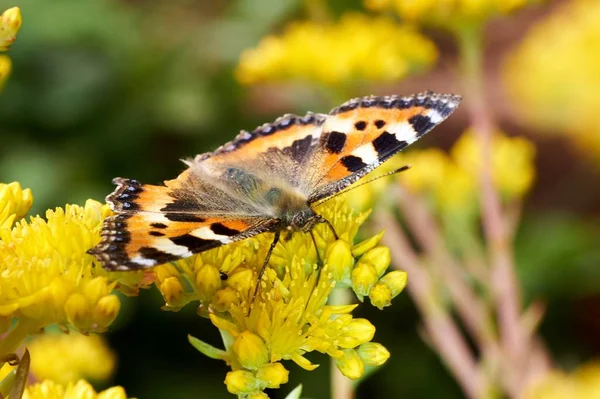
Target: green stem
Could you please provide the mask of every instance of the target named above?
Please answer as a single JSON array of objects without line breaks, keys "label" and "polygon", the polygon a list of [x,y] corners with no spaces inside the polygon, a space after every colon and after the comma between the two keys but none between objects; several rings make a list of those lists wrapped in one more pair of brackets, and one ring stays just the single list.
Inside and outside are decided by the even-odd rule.
[{"label": "green stem", "polygon": [[[351,380],[346,377],[337,369],[335,359],[331,359],[331,364],[330,368],[331,372],[331,399],[350,399],[354,398],[354,387]],[[351,291],[347,288],[335,288],[330,295],[329,299],[330,305],[343,305],[351,303]]]}]

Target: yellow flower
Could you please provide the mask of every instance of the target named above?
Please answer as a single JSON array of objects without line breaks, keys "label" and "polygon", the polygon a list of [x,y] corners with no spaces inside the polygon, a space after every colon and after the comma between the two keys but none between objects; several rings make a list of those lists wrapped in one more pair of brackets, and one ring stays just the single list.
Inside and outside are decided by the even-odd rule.
[{"label": "yellow flower", "polygon": [[575,371],[571,373],[567,373],[556,370],[551,372],[540,381],[534,382],[525,392],[524,399],[558,399],[569,398],[600,399],[600,363],[596,362],[592,362],[580,367]]},{"label": "yellow flower", "polygon": [[89,199],[84,206],[71,205],[46,212],[46,219],[36,216],[27,221],[21,219],[10,228],[13,220],[25,213],[31,203],[31,193],[27,190],[22,191],[16,183],[1,187],[2,197],[0,204],[8,215],[0,232],[0,317],[4,327],[15,318],[19,320],[8,333],[7,337],[0,342],[0,356],[14,351],[27,335],[49,324],[70,324],[76,329],[84,331],[104,331],[114,320],[120,308],[119,299],[112,292],[118,283],[130,293],[134,291],[133,287],[148,283],[143,272],[126,274],[105,272],[93,257],[85,252],[99,242],[102,221],[110,212],[108,206]]},{"label": "yellow flower", "polygon": [[103,338],[97,335],[86,336],[76,332],[68,334],[49,333],[36,337],[27,346],[31,354],[31,360],[30,371],[37,380],[52,380],[60,384],[74,383],[81,379],[102,380],[108,379],[114,371],[116,359]]},{"label": "yellow flower", "polygon": [[243,52],[235,73],[238,80],[245,85],[265,81],[281,81],[293,79],[307,80],[327,84],[337,84],[355,79],[367,80],[394,81],[404,78],[407,74],[424,69],[432,64],[437,58],[437,51],[433,43],[410,27],[399,25],[391,19],[354,13],[344,15],[337,24],[318,24],[310,21],[293,23],[286,28],[281,36],[268,36],[260,41],[257,47]]},{"label": "yellow flower", "polygon": [[559,133],[573,140],[584,153],[591,155],[600,162],[600,126],[597,122],[597,113],[600,108],[600,98],[596,95],[600,88],[600,26],[597,22],[600,18],[600,3],[592,0],[577,0],[565,3],[552,14],[532,28],[523,41],[508,58],[504,66],[504,78],[514,109],[525,122],[548,134]]},{"label": "yellow flower", "polygon": [[[288,381],[288,372],[280,361],[291,360],[308,371],[317,368],[304,355],[315,350],[337,359],[347,356],[347,350],[356,350],[373,339],[375,328],[367,319],[354,319],[351,314],[357,305],[326,305],[333,287],[356,287],[353,270],[362,263],[373,269],[373,284],[377,283],[384,274],[390,262],[389,249],[378,245],[381,234],[351,246],[359,227],[365,220],[369,213],[354,214],[342,197],[323,204],[317,212],[331,222],[340,239],[336,241],[330,229],[324,224],[316,226],[314,230],[319,256],[309,235],[297,232],[288,240],[283,240],[275,247],[270,263],[263,276],[258,294],[253,300],[257,273],[261,268],[273,234],[265,234],[237,243],[202,253],[192,258],[156,267],[157,286],[162,289],[165,280],[175,277],[185,287],[179,298],[186,298],[176,306],[180,307],[190,301],[201,301],[200,314],[208,317],[226,338],[225,350],[216,349],[194,338],[190,339],[195,347],[210,357],[225,360],[233,369],[225,379],[228,391],[242,397],[257,395],[265,389],[278,387]],[[211,270],[203,275],[213,282],[204,283],[196,276],[208,266]],[[227,278],[217,280],[213,265],[218,265]],[[365,371],[364,367],[352,369],[352,375],[358,376]],[[369,295],[368,289],[356,293],[362,296]],[[342,360],[339,367],[347,368],[349,363]],[[317,265],[317,258],[324,260],[324,265]],[[364,364],[357,352],[354,356]]]},{"label": "yellow flower", "polygon": [[16,39],[16,35],[20,28],[22,23],[22,18],[20,10],[18,7],[13,7],[3,12],[0,16],[0,51],[6,51],[15,40]]},{"label": "yellow flower", "polygon": [[[399,180],[404,187],[412,192],[424,194],[431,197],[442,213],[450,214],[470,211],[478,206],[478,181],[480,177],[482,159],[478,141],[472,131],[468,130],[457,141],[451,150],[451,157],[436,149],[408,152],[402,159],[413,166],[409,171],[400,175]],[[534,158],[535,154],[535,146],[525,138],[517,137],[509,137],[498,131],[492,138],[491,147],[492,179],[494,184],[506,201],[523,197],[531,188],[535,178]]]},{"label": "yellow flower", "polygon": [[463,24],[473,21],[480,21],[485,20],[495,15],[500,15],[509,13],[527,4],[531,0],[364,0],[365,6],[370,9],[381,11],[390,9],[395,11],[404,19],[411,21],[419,21],[435,25],[444,26]]},{"label": "yellow flower", "polygon": [[127,395],[122,387],[113,387],[99,393],[96,392],[90,384],[83,380],[80,380],[76,383],[70,383],[65,386],[50,380],[45,381],[31,385],[26,388],[22,398],[25,399],[127,399]]},{"label": "yellow flower", "polygon": [[[491,157],[493,182],[496,187],[505,197],[510,199],[521,197],[527,193],[532,186],[535,176],[534,162],[535,150],[534,144],[522,137],[509,137],[500,132],[496,132],[491,139],[492,152]],[[482,158],[479,143],[473,131],[467,130],[452,147],[452,156],[458,166],[464,171],[472,175],[473,180],[477,178],[481,170]]]},{"label": "yellow flower", "polygon": [[[8,184],[0,183],[0,229],[4,228],[8,229],[12,227],[13,223],[24,216],[29,210],[33,202],[32,194],[30,189],[22,189],[19,183],[13,182]],[[0,58],[0,75],[2,74],[1,70],[2,58]]]}]

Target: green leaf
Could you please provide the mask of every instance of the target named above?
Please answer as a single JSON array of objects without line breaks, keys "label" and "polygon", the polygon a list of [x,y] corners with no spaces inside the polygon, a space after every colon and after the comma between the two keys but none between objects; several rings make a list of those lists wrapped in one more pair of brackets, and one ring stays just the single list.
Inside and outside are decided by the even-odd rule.
[{"label": "green leaf", "polygon": [[285,399],[300,399],[300,397],[302,393],[302,384],[300,384],[288,394]]},{"label": "green leaf", "polygon": [[16,371],[15,379],[10,392],[9,397],[12,399],[21,399],[24,392],[28,376],[30,364],[30,355],[28,350],[26,348],[25,352],[20,360],[19,365]]},{"label": "green leaf", "polygon": [[213,359],[228,361],[229,360],[229,356],[226,351],[224,351],[202,341],[188,334],[188,339],[191,344],[199,351],[206,356]]}]

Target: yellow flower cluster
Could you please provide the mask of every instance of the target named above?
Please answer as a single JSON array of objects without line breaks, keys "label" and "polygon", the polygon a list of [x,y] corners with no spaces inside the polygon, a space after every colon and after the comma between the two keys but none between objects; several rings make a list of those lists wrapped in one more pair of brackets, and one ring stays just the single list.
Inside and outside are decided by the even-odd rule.
[{"label": "yellow flower cluster", "polygon": [[83,380],[81,380],[76,383],[70,383],[66,385],[62,385],[50,380],[46,380],[42,382],[26,387],[22,399],[127,399],[127,395],[122,387],[113,387],[99,393],[96,392],[90,384]]},{"label": "yellow flower cluster", "polygon": [[600,89],[600,38],[600,3],[592,0],[576,0],[565,4],[531,30],[517,49],[509,56],[504,69],[505,82],[516,110],[525,121],[548,132],[561,133],[575,141],[585,153],[593,155],[600,161],[600,126],[597,121],[597,114],[600,107],[600,98],[597,94]]},{"label": "yellow flower cluster", "polygon": [[[401,157],[402,162],[413,165],[409,172],[400,174],[399,178],[403,185],[413,192],[430,194],[442,212],[461,212],[467,209],[471,209],[478,203],[477,198],[482,159],[478,140],[472,131],[466,131],[453,146],[449,155],[436,149],[408,152]],[[533,143],[521,137],[508,137],[498,131],[492,138],[491,147],[492,181],[505,200],[509,200],[523,197],[532,186],[535,176],[534,160],[535,150]]]},{"label": "yellow flower cluster", "polygon": [[[267,234],[202,253],[192,258],[156,268],[157,284],[168,306],[177,309],[194,300],[202,302],[198,313],[208,317],[226,338],[226,351],[214,348],[195,338],[190,338],[195,347],[210,357],[225,360],[232,368],[225,381],[229,391],[242,397],[263,397],[265,388],[277,388],[288,381],[288,372],[280,361],[291,360],[308,371],[317,367],[304,357],[307,352],[317,351],[335,358],[339,369],[349,378],[359,378],[364,372],[366,366],[383,364],[390,355],[382,345],[371,342],[376,329],[367,319],[354,319],[351,314],[357,305],[326,305],[333,288],[351,287],[361,300],[368,296],[373,304],[381,308],[388,306],[393,298],[401,292],[406,283],[406,274],[398,270],[385,274],[390,262],[389,249],[378,245],[381,234],[351,246],[359,227],[366,219],[367,213],[355,215],[341,197],[322,205],[318,212],[331,222],[340,238],[336,241],[327,225],[319,225],[314,229],[319,255],[325,265],[317,266],[318,257],[312,240],[308,234],[296,233],[288,240],[281,241],[275,248],[269,265],[260,283],[259,293],[253,301],[257,274],[261,267],[273,236]],[[226,280],[221,276],[221,272],[227,275]]]},{"label": "yellow flower cluster", "polygon": [[104,218],[110,211],[107,206],[88,199],[85,206],[70,205],[45,212],[47,221],[38,216],[32,217],[30,222],[20,221],[10,230],[0,230],[0,267],[2,271],[0,278],[0,316],[7,318],[16,317],[20,323],[26,320],[35,320],[40,327],[52,323],[70,324],[83,331],[103,331],[115,318],[121,306],[118,297],[110,293],[117,283],[109,282],[106,277],[95,273],[96,266],[91,255],[85,252],[99,240],[99,229]]},{"label": "yellow flower cluster", "polygon": [[235,73],[238,80],[245,85],[263,81],[279,81],[295,79],[313,81],[326,84],[337,84],[355,79],[389,81],[393,81],[401,79],[411,72],[422,70],[434,63],[437,57],[437,52],[434,43],[410,27],[399,25],[391,19],[354,13],[344,15],[339,22],[332,24],[321,24],[309,21],[293,23],[285,28],[282,36],[266,36],[257,47],[243,52]]},{"label": "yellow flower cluster", "polygon": [[38,381],[51,380],[59,384],[67,385],[69,383],[74,383],[81,379],[96,380],[105,380],[109,378],[115,369],[116,357],[112,352],[103,338],[98,335],[83,335],[73,331],[68,334],[50,333],[35,337],[27,346],[31,354],[31,360],[30,371]]},{"label": "yellow flower cluster", "polygon": [[523,395],[524,399],[560,399],[567,398],[596,399],[600,398],[600,363],[596,362],[582,366],[572,373],[568,374],[560,371],[553,371],[541,381],[534,384]]},{"label": "yellow flower cluster", "polygon": [[370,9],[379,11],[386,10],[393,10],[404,19],[411,21],[417,21],[442,26],[454,26],[458,24],[463,24],[475,21],[483,21],[495,15],[507,14],[527,4],[531,0],[364,0],[365,6]]}]

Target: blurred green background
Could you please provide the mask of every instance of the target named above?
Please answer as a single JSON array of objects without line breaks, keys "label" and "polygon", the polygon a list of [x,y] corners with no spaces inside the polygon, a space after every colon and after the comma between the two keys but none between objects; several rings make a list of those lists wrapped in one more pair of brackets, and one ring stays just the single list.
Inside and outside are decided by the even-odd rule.
[{"label": "blurred green background", "polygon": [[[13,72],[0,95],[0,181],[17,181],[33,190],[35,200],[33,214],[67,203],[82,203],[88,198],[102,199],[112,190],[111,177],[123,176],[154,184],[176,176],[184,167],[178,160],[212,149],[233,137],[241,129],[251,129],[286,112],[326,112],[332,105],[323,89],[301,84],[240,87],[232,73],[242,50],[256,45],[264,34],[280,29],[287,21],[306,16],[300,0],[119,0],[1,0],[0,9],[21,6],[24,23],[12,51]],[[563,138],[544,138],[519,125],[505,109],[504,98],[491,93],[499,110],[500,124],[533,140],[538,146],[537,168],[538,182],[525,206],[523,222],[516,243],[518,270],[526,299],[542,299],[549,307],[541,332],[560,366],[571,368],[600,354],[600,171],[595,163],[580,156]],[[160,311],[163,300],[154,288],[137,298],[123,298],[124,309],[108,335],[112,347],[119,353],[119,368],[110,384],[123,385],[130,396],[142,398],[228,398],[223,382],[227,367],[198,353],[186,342],[188,333],[218,346],[220,340],[216,329],[190,306],[177,313]],[[356,316],[369,318],[377,328],[376,340],[387,346],[393,355],[386,365],[359,386],[357,397],[461,398],[461,392],[436,355],[419,336],[419,317],[407,294],[403,294],[384,312],[363,305]],[[432,34],[440,50],[440,64],[428,74],[405,80],[400,84],[361,85],[352,95],[408,93],[426,90],[459,91],[452,83],[448,61],[454,58],[455,48],[442,34]],[[562,2],[551,2],[528,10],[511,20],[492,23],[488,33],[490,74],[496,72],[496,59],[519,40],[530,25]],[[304,397],[324,398],[329,396],[329,371],[327,358],[310,357],[322,366],[310,374],[289,363],[291,382],[271,395],[281,398],[300,381],[305,385]],[[448,148],[468,123],[460,112],[419,145]],[[349,9],[362,9],[360,0],[327,2],[336,16]]]}]

